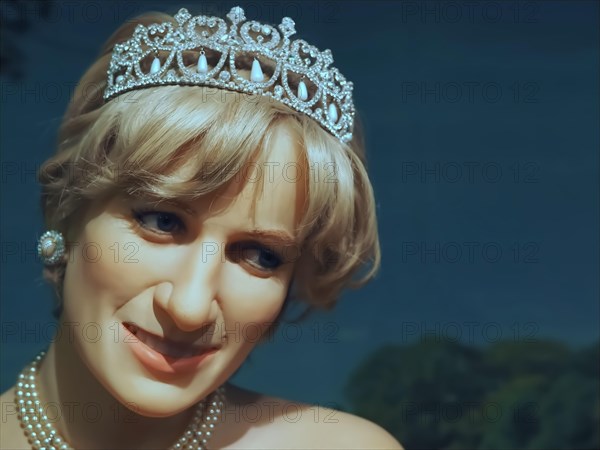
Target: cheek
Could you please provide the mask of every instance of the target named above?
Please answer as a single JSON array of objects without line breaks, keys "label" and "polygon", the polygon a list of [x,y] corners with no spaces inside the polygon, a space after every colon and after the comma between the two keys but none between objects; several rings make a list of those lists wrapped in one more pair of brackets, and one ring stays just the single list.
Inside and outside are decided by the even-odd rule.
[{"label": "cheek", "polygon": [[227,325],[233,327],[247,327],[251,324],[261,325],[273,321],[277,316],[283,305],[287,291],[287,283],[275,277],[271,278],[258,278],[250,275],[238,266],[233,265],[227,268],[224,278],[235,282],[224,283],[220,296],[224,319]]},{"label": "cheek", "polygon": [[139,248],[139,244],[130,238],[127,242],[115,235],[109,236],[97,232],[91,223],[82,234],[77,246],[72,249],[66,270],[64,291],[65,295],[65,308],[69,307],[68,303],[88,304],[88,308],[93,300],[98,307],[105,306],[118,307],[139,294],[145,287],[143,264],[135,259],[135,254],[134,250]]}]

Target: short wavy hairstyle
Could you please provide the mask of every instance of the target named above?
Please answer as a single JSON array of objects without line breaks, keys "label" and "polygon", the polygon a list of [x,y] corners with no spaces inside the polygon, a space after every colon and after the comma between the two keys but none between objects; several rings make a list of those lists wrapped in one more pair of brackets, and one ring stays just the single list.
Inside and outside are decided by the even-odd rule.
[{"label": "short wavy hairstyle", "polygon": [[[251,164],[263,161],[274,126],[284,123],[293,131],[303,151],[302,172],[306,186],[304,212],[299,229],[301,246],[286,301],[292,298],[305,302],[308,311],[319,308],[328,309],[334,305],[345,288],[358,289],[378,273],[381,260],[373,189],[366,170],[366,160],[360,124],[355,127],[353,139],[345,145],[309,117],[270,98],[195,86],[165,86],[145,88],[125,93],[107,102],[103,101],[107,70],[113,46],[129,37],[138,23],[147,25],[174,19],[163,13],[147,13],[122,25],[107,41],[100,55],[79,81],[59,129],[57,152],[40,166],[38,179],[42,187],[41,205],[47,228],[60,231],[65,235],[68,251],[83,225],[80,218],[92,202],[119,194],[142,195],[160,199],[192,200],[220,189]],[[66,262],[44,269],[44,278],[53,285],[57,302],[54,314],[58,319],[62,310],[62,288]],[[186,176],[174,175],[184,164]]]}]

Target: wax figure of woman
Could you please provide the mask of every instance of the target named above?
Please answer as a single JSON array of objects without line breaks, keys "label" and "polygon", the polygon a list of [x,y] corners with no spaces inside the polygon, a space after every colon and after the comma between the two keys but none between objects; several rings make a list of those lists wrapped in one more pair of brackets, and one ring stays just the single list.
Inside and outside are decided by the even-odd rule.
[{"label": "wax figure of woman", "polygon": [[302,301],[312,308],[333,306],[344,287],[359,287],[375,275],[380,261],[373,193],[365,168],[363,150],[354,122],[351,85],[332,65],[331,53],[289,38],[295,33],[293,20],[286,18],[276,27],[245,20],[242,8],[233,8],[225,19],[191,15],[183,9],[174,17],[152,12],[122,26],[109,40],[99,58],[81,79],[60,128],[58,152],[41,168],[42,206],[48,231],[39,240],[46,278],[56,287],[58,332],[48,349],[23,370],[15,386],[3,394],[2,448],[151,449],[190,448],[401,448],[381,427],[353,415],[247,391],[227,383],[258,341],[256,334],[236,331],[252,328],[268,334],[289,302]]}]

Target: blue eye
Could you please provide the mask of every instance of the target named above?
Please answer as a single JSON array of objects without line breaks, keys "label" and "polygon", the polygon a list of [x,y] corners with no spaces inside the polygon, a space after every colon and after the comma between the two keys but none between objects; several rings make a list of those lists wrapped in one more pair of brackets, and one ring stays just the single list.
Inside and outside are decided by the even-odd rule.
[{"label": "blue eye", "polygon": [[141,226],[160,233],[171,233],[180,231],[184,229],[184,225],[181,219],[176,214],[162,211],[144,210],[132,210],[134,216]]},{"label": "blue eye", "polygon": [[234,258],[248,260],[252,265],[259,266],[262,270],[272,271],[279,267],[282,263],[282,258],[274,251],[269,249],[258,243],[252,242],[245,243],[236,243],[232,248]]},{"label": "blue eye", "polygon": [[[275,251],[257,242],[250,241],[248,242],[236,242],[229,247],[232,258],[237,261],[245,261],[265,272],[270,272],[275,270],[283,264],[283,258]],[[164,234],[165,235],[179,233],[185,230],[185,224],[176,213],[146,209],[148,210],[132,210],[132,214],[142,227],[158,235]]]}]

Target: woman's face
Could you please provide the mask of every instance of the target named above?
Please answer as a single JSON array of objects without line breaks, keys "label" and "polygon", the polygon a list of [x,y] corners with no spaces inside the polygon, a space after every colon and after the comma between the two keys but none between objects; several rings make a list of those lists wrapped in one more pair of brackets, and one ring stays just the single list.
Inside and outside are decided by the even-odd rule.
[{"label": "woman's face", "polygon": [[[217,195],[180,205],[162,203],[158,206],[140,199],[115,198],[103,204],[92,205],[76,244],[69,255],[64,282],[64,304],[63,321],[75,322],[73,337],[79,355],[101,384],[123,404],[135,403],[138,414],[159,417],[172,415],[189,407],[224,382],[241,364],[282,308],[294,268],[293,255],[297,255],[298,243],[286,242],[285,237],[294,238],[304,202],[303,183],[292,181],[282,168],[300,162],[300,151],[288,128],[281,124],[274,132],[268,161],[274,169],[257,181],[254,176],[237,178]],[[259,181],[264,187],[252,210],[253,190]],[[269,249],[284,255],[282,262]]]}]

